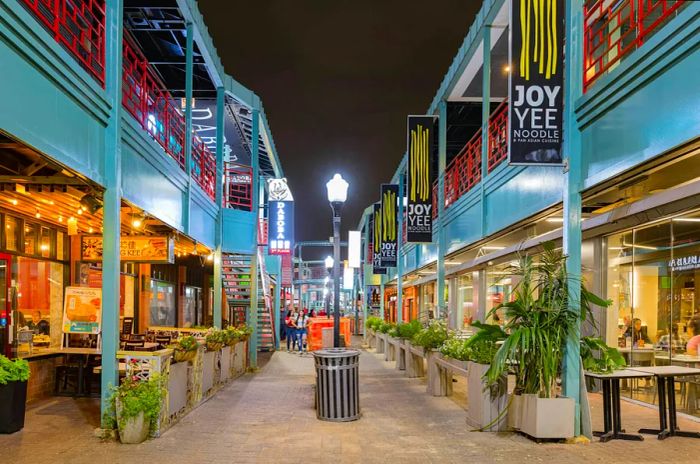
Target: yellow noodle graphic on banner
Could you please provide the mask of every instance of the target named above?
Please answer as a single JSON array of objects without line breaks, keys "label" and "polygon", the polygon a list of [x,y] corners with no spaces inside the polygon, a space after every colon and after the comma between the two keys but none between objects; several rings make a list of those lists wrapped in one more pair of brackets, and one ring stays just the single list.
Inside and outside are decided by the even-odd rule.
[{"label": "yellow noodle graphic on banner", "polygon": [[[544,76],[548,79],[557,72],[559,56],[558,49],[560,45],[558,44],[557,0],[514,0],[519,2],[519,15],[521,39],[519,63],[519,73],[522,78],[530,81],[530,68],[532,64],[539,74]],[[534,66],[535,62],[539,66]]]},{"label": "yellow noodle graphic on banner", "polygon": [[374,212],[374,241],[375,253],[377,253],[381,250],[382,238],[382,229],[381,218],[380,213],[381,215],[381,210]]},{"label": "yellow noodle graphic on banner", "polygon": [[396,193],[392,191],[385,191],[383,194],[381,211],[382,215],[382,242],[392,242],[396,240],[396,208],[397,200]]},{"label": "yellow noodle graphic on banner", "polygon": [[411,177],[411,189],[409,193],[411,202],[415,202],[417,198],[423,202],[427,201],[430,194],[430,189],[429,168],[430,170],[429,143],[430,129],[418,124],[415,130],[411,130],[410,136],[411,138],[409,161],[410,160],[409,172]]}]

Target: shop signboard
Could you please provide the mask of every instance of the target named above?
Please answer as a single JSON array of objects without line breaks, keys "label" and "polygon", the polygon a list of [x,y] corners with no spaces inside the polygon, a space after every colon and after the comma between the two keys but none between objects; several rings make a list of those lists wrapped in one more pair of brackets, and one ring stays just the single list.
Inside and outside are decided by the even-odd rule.
[{"label": "shop signboard", "polygon": [[432,242],[433,203],[432,199],[433,191],[432,186],[433,140],[436,120],[434,116],[428,115],[408,116],[407,138],[408,168],[406,226],[406,242],[411,243],[427,243]]},{"label": "shop signboard", "polygon": [[397,263],[398,249],[398,236],[397,231],[398,223],[397,219],[398,193],[398,185],[394,184],[381,184],[381,198],[380,219],[378,223],[375,219],[375,237],[378,237],[380,255],[380,262],[382,267],[396,267]]},{"label": "shop signboard", "polygon": [[268,253],[271,255],[291,255],[294,244],[294,201],[268,201],[268,208],[269,219],[268,228]]},{"label": "shop signboard", "polygon": [[563,50],[565,29],[564,18],[564,0],[543,0],[532,2],[528,0],[511,0],[511,19],[509,60],[510,65],[509,94],[509,163],[515,165],[561,165],[563,161],[562,147],[563,115],[563,77],[564,69]]},{"label": "shop signboard", "polygon": [[348,256],[349,266],[353,268],[360,268],[361,260],[361,231],[352,231],[352,230],[348,232]]},{"label": "shop signboard", "polygon": [[371,238],[369,246],[369,256],[372,256],[372,273],[378,275],[383,274],[387,274],[386,268],[382,267],[381,262],[380,239],[378,236],[378,230],[375,224],[380,222],[381,208],[380,203],[375,203],[372,215],[369,222],[370,228],[369,234]]},{"label": "shop signboard", "polygon": [[[212,154],[216,154],[216,135],[217,107],[215,99],[195,99],[193,106],[192,113],[193,129]],[[240,138],[238,134],[235,121],[230,109],[225,107],[223,142],[224,146],[223,151],[223,161],[249,166],[251,165],[249,153],[242,146]]]},{"label": "shop signboard", "polygon": [[[162,236],[122,236],[120,239],[120,259],[124,262],[138,262],[160,264],[174,263],[174,242],[172,237]],[[101,262],[103,258],[103,236],[84,236],[81,237],[81,260],[87,262]]]},{"label": "shop signboard", "polygon": [[63,333],[99,334],[101,330],[102,300],[102,288],[68,286],[65,290],[64,299],[63,322],[62,327]]}]

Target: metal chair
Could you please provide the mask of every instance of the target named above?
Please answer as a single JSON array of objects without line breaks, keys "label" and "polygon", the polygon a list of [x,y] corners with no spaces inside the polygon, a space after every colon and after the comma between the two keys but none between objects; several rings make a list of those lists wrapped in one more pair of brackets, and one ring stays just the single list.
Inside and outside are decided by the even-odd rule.
[{"label": "metal chair", "polygon": [[141,351],[144,349],[145,343],[143,340],[141,341],[128,341],[124,342],[124,348],[122,348],[126,351]]}]

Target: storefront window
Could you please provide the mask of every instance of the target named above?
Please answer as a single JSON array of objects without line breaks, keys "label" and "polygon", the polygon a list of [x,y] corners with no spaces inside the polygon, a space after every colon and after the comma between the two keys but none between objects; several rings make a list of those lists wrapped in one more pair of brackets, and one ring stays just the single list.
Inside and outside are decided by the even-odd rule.
[{"label": "storefront window", "polygon": [[19,251],[18,247],[20,234],[20,221],[16,218],[5,215],[5,248],[10,251]]},{"label": "storefront window", "polygon": [[[63,302],[63,278],[64,268],[63,264],[22,257],[17,257],[13,269],[13,283],[17,288],[18,330],[27,330],[33,332],[33,348],[60,346]],[[19,347],[19,354],[28,354],[29,346]]]},{"label": "storefront window", "polygon": [[421,286],[420,311],[419,318],[422,322],[435,317],[435,309],[436,301],[435,296],[436,282],[429,282]]},{"label": "storefront window", "polygon": [[51,257],[52,248],[51,243],[51,239],[52,233],[51,229],[45,227],[41,227],[40,232],[40,243],[39,247],[40,255],[45,258]]},{"label": "storefront window", "polygon": [[176,323],[175,298],[175,285],[170,283],[151,279],[150,287],[151,294],[150,309],[150,317],[149,326],[155,326],[175,327]]},{"label": "storefront window", "polygon": [[[513,287],[513,278],[510,271],[511,263],[504,263],[504,264],[493,266],[487,270],[487,286],[486,309],[487,316],[492,309],[498,306],[502,303],[510,300]],[[487,318],[487,323],[498,324],[502,325],[505,321],[504,309],[498,309],[494,314]]]},{"label": "storefront window", "polygon": [[24,232],[24,253],[31,255],[37,254],[37,226],[33,224],[25,223]]},{"label": "storefront window", "polygon": [[457,300],[457,308],[460,327],[467,327],[472,323],[476,314],[476,309],[473,303],[473,281],[472,274],[468,273],[458,277]]}]

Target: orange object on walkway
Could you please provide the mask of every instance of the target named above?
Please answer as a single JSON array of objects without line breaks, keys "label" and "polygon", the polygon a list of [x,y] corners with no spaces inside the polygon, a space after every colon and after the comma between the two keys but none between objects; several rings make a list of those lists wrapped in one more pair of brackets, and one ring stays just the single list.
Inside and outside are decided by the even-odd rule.
[{"label": "orange object on walkway", "polygon": [[[307,327],[307,347],[308,351],[315,351],[323,348],[322,341],[322,328],[332,328],[334,324],[333,317],[314,317],[309,319]],[[340,320],[340,333],[345,337],[345,346],[350,346],[351,338],[350,319],[346,317],[342,317]]]}]

